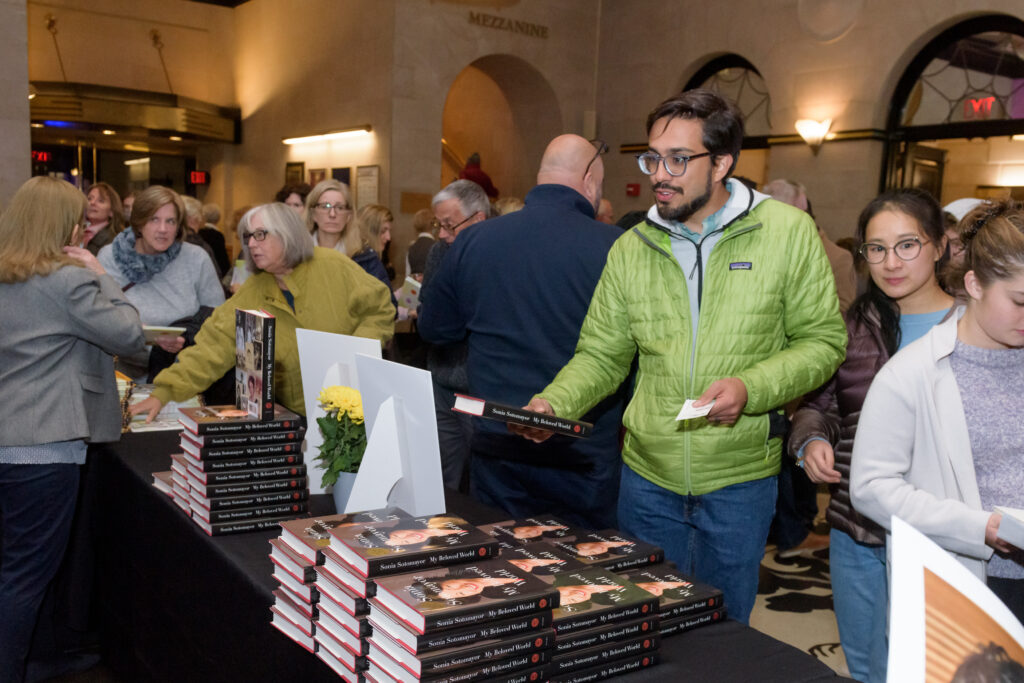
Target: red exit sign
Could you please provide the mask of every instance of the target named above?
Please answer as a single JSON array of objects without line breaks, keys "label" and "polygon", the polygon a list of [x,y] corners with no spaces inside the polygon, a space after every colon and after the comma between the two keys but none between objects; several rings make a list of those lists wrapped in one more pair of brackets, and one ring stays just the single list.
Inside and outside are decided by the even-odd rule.
[{"label": "red exit sign", "polygon": [[192,185],[208,185],[210,181],[209,176],[209,172],[205,171],[191,171],[189,174],[189,183]]},{"label": "red exit sign", "polygon": [[46,163],[50,162],[52,157],[50,152],[46,151],[32,150],[31,153],[31,158],[33,162],[40,163]]},{"label": "red exit sign", "polygon": [[988,119],[992,112],[993,105],[995,104],[995,96],[989,96],[982,98],[970,98],[964,101],[964,119]]}]

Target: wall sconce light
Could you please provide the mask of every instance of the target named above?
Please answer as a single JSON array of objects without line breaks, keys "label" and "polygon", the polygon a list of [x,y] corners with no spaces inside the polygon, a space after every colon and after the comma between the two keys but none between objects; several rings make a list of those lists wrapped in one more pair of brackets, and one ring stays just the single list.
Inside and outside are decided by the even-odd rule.
[{"label": "wall sconce light", "polygon": [[359,137],[367,135],[373,130],[370,124],[321,134],[300,137],[286,138],[282,140],[283,144],[290,145],[338,139],[342,139]]},{"label": "wall sconce light", "polygon": [[795,126],[797,131],[802,138],[811,148],[816,155],[822,143],[826,138],[833,119],[826,119],[821,122],[809,119],[796,120]]}]

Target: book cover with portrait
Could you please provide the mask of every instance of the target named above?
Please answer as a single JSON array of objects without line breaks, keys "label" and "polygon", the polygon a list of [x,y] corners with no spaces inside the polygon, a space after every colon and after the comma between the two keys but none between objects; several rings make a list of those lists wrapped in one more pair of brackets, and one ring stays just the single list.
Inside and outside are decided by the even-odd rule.
[{"label": "book cover with portrait", "polygon": [[484,561],[430,569],[376,579],[377,595],[370,605],[380,605],[418,633],[458,628],[477,623],[501,619],[549,609],[558,604],[559,592],[549,584],[500,560]]},{"label": "book cover with portrait", "polygon": [[510,547],[502,546],[500,554],[501,559],[515,566],[521,570],[550,583],[554,583],[554,577],[561,573],[586,569],[587,565],[563,553],[559,552],[555,546],[549,543],[532,543],[527,545]]},{"label": "book cover with portrait", "polygon": [[692,613],[712,610],[723,606],[723,594],[721,590],[681,573],[676,569],[664,564],[633,569],[623,572],[633,583],[659,597],[659,610],[663,619],[671,619]]},{"label": "book cover with portrait", "polygon": [[558,636],[574,631],[608,625],[658,614],[658,598],[649,592],[638,587],[627,578],[601,567],[591,567],[577,572],[567,572],[556,575],[553,585],[559,592],[559,605],[553,612],[553,625]]},{"label": "book cover with portrait", "polygon": [[188,407],[180,408],[179,422],[192,434],[201,436],[217,434],[238,434],[256,432],[274,432],[294,430],[304,426],[304,421],[302,417],[278,404],[274,404],[271,417],[262,419],[253,417],[244,410],[231,405],[223,405],[200,407]]},{"label": "book cover with portrait", "polygon": [[235,309],[236,329],[236,407],[243,410],[256,419],[263,420],[272,418],[274,410],[273,393],[275,331],[275,318],[265,311]]},{"label": "book cover with portrait", "polygon": [[599,531],[577,535],[572,541],[551,541],[557,550],[589,566],[599,566],[614,571],[619,571],[634,567],[656,564],[664,560],[664,552],[660,547],[626,536],[614,528]]},{"label": "book cover with portrait", "polygon": [[331,529],[373,522],[380,522],[412,517],[398,506],[351,513],[342,513],[311,518],[292,519],[282,523],[281,539],[299,554],[315,565],[320,565],[325,562],[321,550],[330,545],[331,537],[330,533]]},{"label": "book cover with portrait", "polygon": [[498,543],[494,538],[470,525],[462,517],[441,514],[411,518],[362,524],[331,529],[331,549],[361,577],[370,578],[412,571],[423,568],[482,560],[498,556]]},{"label": "book cover with portrait", "polygon": [[576,527],[552,515],[538,515],[528,518],[510,520],[479,526],[478,528],[501,541],[507,546],[522,545],[556,540],[565,541],[575,540],[576,536],[586,534],[586,530]]}]

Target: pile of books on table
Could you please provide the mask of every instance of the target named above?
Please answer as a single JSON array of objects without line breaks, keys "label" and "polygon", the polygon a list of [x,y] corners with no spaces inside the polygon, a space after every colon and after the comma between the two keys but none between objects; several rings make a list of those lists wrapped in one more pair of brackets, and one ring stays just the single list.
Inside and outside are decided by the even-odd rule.
[{"label": "pile of books on table", "polygon": [[610,530],[594,532],[576,528],[548,515],[473,528],[455,515],[414,518],[393,509],[282,522],[282,537],[271,541],[275,576],[280,584],[272,611],[272,624],[329,664],[344,680],[460,682],[480,680],[553,681],[595,681],[656,665],[661,638],[724,618],[721,592],[681,575],[664,561],[661,549]]},{"label": "pile of books on table", "polygon": [[232,406],[215,406],[181,409],[180,421],[184,428],[181,434],[181,452],[172,456],[171,472],[172,494],[175,502],[209,535],[241,533],[266,528],[308,511],[309,488],[301,451],[304,430],[302,417],[276,404],[271,419],[259,420]]}]

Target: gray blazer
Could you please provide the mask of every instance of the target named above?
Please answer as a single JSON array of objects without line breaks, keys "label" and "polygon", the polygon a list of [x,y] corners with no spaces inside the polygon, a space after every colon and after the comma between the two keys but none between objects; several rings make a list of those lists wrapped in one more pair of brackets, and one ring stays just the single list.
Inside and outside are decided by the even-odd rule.
[{"label": "gray blazer", "polygon": [[79,439],[93,442],[119,440],[121,420],[111,354],[139,353],[145,343],[138,315],[111,277],[96,275],[84,267],[66,266],[46,276],[36,276],[18,283],[0,285],[0,446],[23,446]]}]

